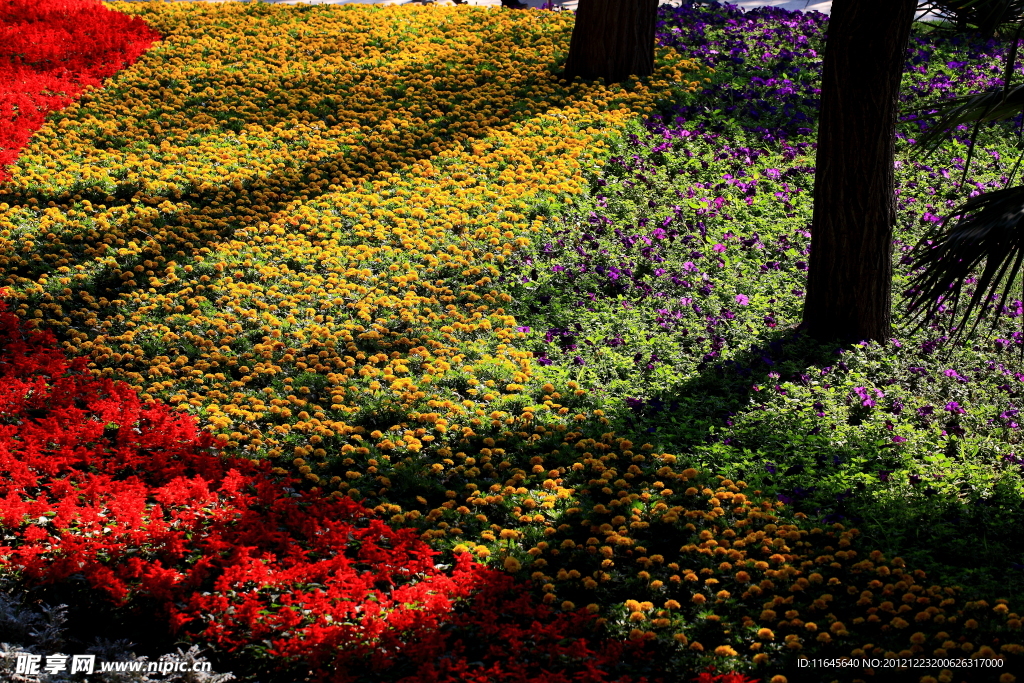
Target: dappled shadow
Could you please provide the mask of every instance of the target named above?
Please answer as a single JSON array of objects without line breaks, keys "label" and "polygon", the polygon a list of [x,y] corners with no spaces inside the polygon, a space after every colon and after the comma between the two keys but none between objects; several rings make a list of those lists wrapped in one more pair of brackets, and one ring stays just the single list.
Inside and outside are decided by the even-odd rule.
[{"label": "dappled shadow", "polygon": [[[368,17],[381,9],[243,7],[253,20],[235,40],[233,60],[206,57],[183,61],[193,50],[185,27],[101,91],[89,93],[76,105],[55,117],[24,155],[18,175],[0,188],[0,200],[12,207],[7,214],[16,229],[6,232],[0,282],[28,294],[20,315],[36,315],[63,340],[133,334],[140,293],[157,290],[165,303],[141,312],[176,330],[214,303],[201,296],[231,285],[234,278],[267,280],[258,262],[225,271],[239,243],[256,245],[272,224],[296,220],[288,209],[410,169],[418,160],[433,159],[487,136],[523,124],[554,108],[583,104],[594,85],[558,83],[558,64],[537,61],[541,29],[513,23],[498,42],[472,38],[473,49],[454,52],[442,42],[431,41],[428,51],[403,52],[403,42],[414,39],[397,11],[393,26],[381,35],[338,41],[302,27],[318,13]],[[284,23],[293,18],[302,41],[263,47],[256,35],[259,22]],[[265,337],[260,321],[244,320],[226,343],[241,354]],[[130,355],[93,353],[97,367],[125,373],[145,369]],[[341,235],[343,241],[405,250],[406,239],[379,230],[371,236]],[[277,265],[282,274],[308,279],[311,263],[287,258]],[[359,41],[394,52],[394,62],[385,70]],[[305,58],[304,48],[321,58],[316,67],[290,65],[288,59]],[[324,67],[324,59],[340,56],[356,63],[340,69]],[[151,357],[170,352],[155,342],[144,348]],[[486,25],[498,21],[496,14],[475,15]],[[192,22],[213,8],[196,9],[188,17]],[[365,216],[348,216],[345,223],[358,223]],[[192,358],[192,341],[181,346]]]},{"label": "dappled shadow", "polygon": [[[1024,522],[1024,496],[1003,478],[983,492],[967,481],[953,489],[938,474],[934,479],[914,473],[902,481],[892,478],[905,470],[920,471],[914,454],[903,452],[897,438],[880,440],[875,429],[852,430],[850,438],[834,439],[836,419],[856,427],[872,408],[860,406],[861,396],[846,400],[849,412],[825,415],[826,407],[801,394],[787,403],[786,394],[813,384],[827,393],[831,379],[844,394],[851,387],[843,375],[850,352],[835,344],[818,344],[793,328],[769,333],[765,342],[740,350],[727,361],[701,364],[697,372],[673,391],[626,402],[630,409],[616,417],[621,433],[636,441],[648,441],[676,455],[688,465],[735,480],[744,480],[754,489],[785,504],[784,517],[800,513],[816,524],[841,523],[858,527],[870,544],[889,556],[898,555],[936,580],[963,585],[974,598],[1008,597],[1024,589],[1024,539],[1014,531]],[[984,453],[967,453],[970,443],[951,436],[942,440],[953,467],[989,467],[994,473],[1014,464]],[[877,410],[894,410],[878,398]]]}]

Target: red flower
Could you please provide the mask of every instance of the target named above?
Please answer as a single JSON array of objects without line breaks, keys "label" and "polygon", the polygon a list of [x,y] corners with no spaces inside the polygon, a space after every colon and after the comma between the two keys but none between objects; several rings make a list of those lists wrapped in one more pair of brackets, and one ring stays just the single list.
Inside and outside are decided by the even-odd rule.
[{"label": "red flower", "polygon": [[269,646],[276,665],[313,670],[316,680],[343,683],[368,669],[404,683],[499,680],[595,683],[621,679],[609,673],[623,660],[640,653],[641,643],[595,642],[590,613],[561,614],[538,602],[506,573],[489,570],[462,554],[450,573],[435,568],[435,552],[411,529],[394,530],[352,499],[324,498],[314,493],[295,494],[301,481],[275,479],[268,464],[217,455],[212,436],[199,430],[193,420],[160,404],[145,404],[125,385],[91,377],[81,361],[64,361],[51,335],[23,329],[19,320],[0,306],[0,527],[9,544],[0,548],[0,563],[19,567],[25,582],[58,583],[80,574],[97,593],[118,604],[145,599],[156,603],[169,627],[233,652]]},{"label": "red flower", "polygon": [[49,112],[62,108],[79,96],[86,86],[100,86],[103,80],[136,60],[159,36],[141,20],[106,9],[98,0],[8,0],[0,5],[0,182],[10,178],[4,167],[15,162],[20,150],[43,122]]}]

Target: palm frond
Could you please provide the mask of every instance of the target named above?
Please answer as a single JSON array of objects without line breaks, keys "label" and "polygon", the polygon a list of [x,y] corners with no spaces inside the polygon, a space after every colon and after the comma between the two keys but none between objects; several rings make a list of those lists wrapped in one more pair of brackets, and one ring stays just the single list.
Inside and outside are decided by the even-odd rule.
[{"label": "palm frond", "polygon": [[928,156],[938,149],[945,140],[947,132],[965,124],[976,125],[982,123],[1009,119],[1024,111],[1024,84],[1008,90],[1004,89],[980,94],[969,95],[924,105],[914,112],[920,117],[928,116],[931,111],[937,111],[938,121],[919,136],[913,148],[913,153]]},{"label": "palm frond", "polygon": [[907,291],[909,299],[908,312],[911,319],[921,318],[913,332],[934,319],[942,309],[949,309],[955,322],[962,307],[962,295],[969,279],[981,270],[957,329],[961,333],[975,313],[979,313],[969,334],[974,334],[983,317],[988,304],[996,299],[996,294],[1002,289],[991,325],[995,325],[1024,265],[1024,186],[1016,186],[987,193],[970,199],[923,237],[911,252],[913,270],[924,269],[913,278]]},{"label": "palm frond", "polygon": [[1024,0],[922,0],[918,5],[918,11],[937,17],[950,23],[956,31],[973,30],[985,37],[991,37],[1008,23],[1017,20],[1024,12]]}]

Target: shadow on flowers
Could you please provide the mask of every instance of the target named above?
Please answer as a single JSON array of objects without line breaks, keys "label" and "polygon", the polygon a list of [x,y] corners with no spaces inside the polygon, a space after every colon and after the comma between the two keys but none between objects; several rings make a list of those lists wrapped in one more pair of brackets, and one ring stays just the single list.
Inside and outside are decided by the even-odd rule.
[{"label": "shadow on flowers", "polygon": [[967,402],[960,393],[969,378],[947,368],[964,366],[954,350],[922,356],[920,349],[898,342],[838,348],[819,345],[793,332],[770,333],[764,343],[739,351],[727,361],[704,364],[699,372],[676,390],[643,400],[628,399],[619,423],[625,435],[650,440],[696,467],[745,483],[786,505],[790,513],[806,514],[811,523],[855,525],[873,545],[888,554],[897,554],[940,580],[960,583],[974,596],[1011,595],[1024,587],[1024,545],[1014,529],[1024,522],[1024,494],[1019,487],[1020,459],[993,441],[1014,439],[1013,414],[994,409],[996,398],[986,399],[983,392]]}]

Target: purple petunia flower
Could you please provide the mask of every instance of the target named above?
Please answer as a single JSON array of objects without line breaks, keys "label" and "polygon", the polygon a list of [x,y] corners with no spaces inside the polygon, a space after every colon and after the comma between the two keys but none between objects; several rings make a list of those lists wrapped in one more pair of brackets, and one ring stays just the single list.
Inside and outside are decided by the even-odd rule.
[{"label": "purple petunia flower", "polygon": [[945,405],[944,409],[950,413],[959,414],[963,414],[966,412],[956,401],[951,401]]},{"label": "purple petunia flower", "polygon": [[742,294],[736,294],[735,299],[736,303],[741,306],[745,306],[749,304],[749,299],[746,295]]}]

